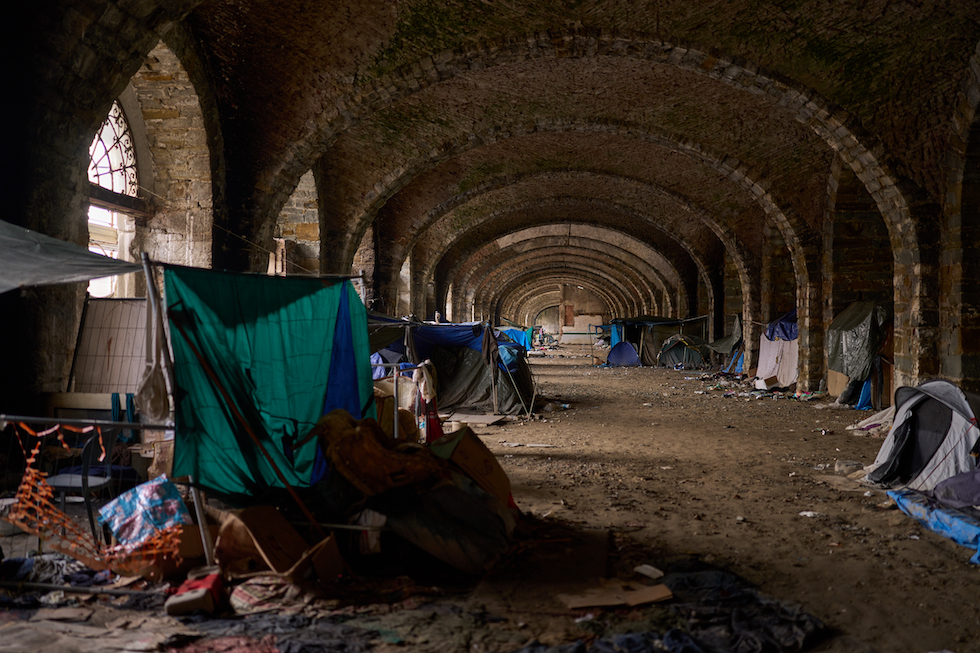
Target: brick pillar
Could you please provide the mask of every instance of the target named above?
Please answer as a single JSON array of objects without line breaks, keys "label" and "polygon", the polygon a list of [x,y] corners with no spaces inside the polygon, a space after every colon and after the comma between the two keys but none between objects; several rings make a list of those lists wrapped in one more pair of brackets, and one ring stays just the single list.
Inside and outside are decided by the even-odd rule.
[{"label": "brick pillar", "polygon": [[943,244],[941,300],[941,375],[959,384],[965,390],[980,394],[980,256],[980,147],[980,44],[970,64],[954,116],[947,160],[949,165],[945,212],[945,240]]}]

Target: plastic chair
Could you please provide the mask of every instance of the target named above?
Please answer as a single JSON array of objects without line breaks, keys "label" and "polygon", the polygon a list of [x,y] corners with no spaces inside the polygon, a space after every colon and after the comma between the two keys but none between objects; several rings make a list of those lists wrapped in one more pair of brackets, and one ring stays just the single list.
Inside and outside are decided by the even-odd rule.
[{"label": "plastic chair", "polygon": [[[83,446],[80,458],[81,466],[81,473],[60,473],[49,477],[45,480],[53,489],[60,492],[63,512],[66,508],[66,497],[69,492],[79,492],[84,499],[93,536],[97,542],[99,538],[92,506],[92,494],[103,490],[114,482],[111,467],[111,457],[118,435],[118,429],[107,429],[102,432],[102,445],[100,445],[99,437],[97,433],[89,438]],[[104,476],[91,473],[94,467],[104,470]],[[105,460],[99,461],[104,446],[106,456]]]}]

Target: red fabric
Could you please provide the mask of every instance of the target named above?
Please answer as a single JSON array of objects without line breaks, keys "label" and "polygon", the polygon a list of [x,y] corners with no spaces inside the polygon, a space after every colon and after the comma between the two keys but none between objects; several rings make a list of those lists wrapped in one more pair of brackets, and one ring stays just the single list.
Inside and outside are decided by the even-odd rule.
[{"label": "red fabric", "polygon": [[222,597],[222,582],[220,574],[210,574],[201,578],[185,580],[176,591],[176,596],[192,590],[199,589],[206,589],[211,593],[216,605],[220,605]]},{"label": "red fabric", "polygon": [[426,434],[426,443],[431,443],[443,437],[444,433],[438,413],[435,401],[425,401],[426,415]]}]

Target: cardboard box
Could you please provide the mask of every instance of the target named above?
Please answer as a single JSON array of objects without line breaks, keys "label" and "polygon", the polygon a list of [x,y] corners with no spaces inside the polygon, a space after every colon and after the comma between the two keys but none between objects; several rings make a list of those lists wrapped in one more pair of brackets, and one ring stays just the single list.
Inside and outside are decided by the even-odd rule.
[{"label": "cardboard box", "polygon": [[507,505],[511,494],[511,487],[509,479],[492,453],[468,426],[457,431],[444,436],[430,445],[430,450],[436,455],[454,463],[476,482],[482,488]]},{"label": "cardboard box", "polygon": [[828,370],[828,385],[827,387],[828,395],[832,397],[839,397],[845,388],[849,381],[849,377],[839,372],[832,370]]},{"label": "cardboard box", "polygon": [[779,385],[779,381],[777,376],[773,376],[766,379],[757,379],[755,383],[755,388],[761,390],[769,390]]}]

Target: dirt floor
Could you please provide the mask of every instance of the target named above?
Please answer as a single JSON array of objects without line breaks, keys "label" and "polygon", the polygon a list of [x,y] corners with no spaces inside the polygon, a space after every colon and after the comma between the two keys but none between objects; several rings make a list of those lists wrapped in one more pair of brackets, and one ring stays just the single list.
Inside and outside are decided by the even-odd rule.
[{"label": "dirt floor", "polygon": [[797,603],[824,622],[830,634],[810,651],[917,653],[946,650],[964,653],[980,650],[980,611],[977,588],[980,570],[969,562],[971,552],[923,528],[892,506],[883,491],[873,490],[834,472],[838,460],[871,464],[883,440],[844,429],[868,416],[866,412],[831,408],[828,400],[762,399],[727,395],[699,372],[660,369],[593,367],[587,358],[569,354],[531,360],[541,395],[554,399],[555,412],[543,413],[545,419],[478,429],[478,433],[499,458],[511,481],[519,508],[534,515],[612,531],[634,562],[664,568],[685,557],[738,574],[771,598]]},{"label": "dirt floor", "polygon": [[[829,399],[753,398],[743,387],[722,387],[699,371],[595,367],[589,358],[569,348],[531,359],[539,394],[548,405],[532,419],[512,419],[495,426],[474,425],[474,430],[497,457],[511,481],[514,499],[524,515],[516,529],[518,548],[483,579],[466,579],[423,558],[394,560],[391,574],[378,567],[374,578],[341,588],[333,598],[308,604],[266,627],[278,635],[251,634],[267,648],[229,643],[228,633],[243,634],[242,621],[194,621],[159,626],[172,635],[150,640],[151,619],[161,619],[161,600],[138,605],[115,598],[111,607],[89,601],[88,625],[117,624],[99,647],[58,631],[57,637],[8,616],[0,620],[0,651],[27,651],[39,641],[58,651],[127,650],[134,632],[145,637],[140,650],[287,650],[268,647],[269,638],[307,632],[307,644],[293,642],[291,651],[457,652],[568,651],[574,641],[589,646],[616,633],[658,631],[683,624],[668,602],[634,607],[569,609],[558,596],[597,586],[602,578],[657,584],[633,571],[643,563],[667,572],[718,570],[733,573],[773,601],[796,605],[826,626],[803,650],[842,653],[980,653],[979,567],[968,563],[972,552],[924,529],[889,504],[887,495],[836,472],[837,461],[872,462],[882,441],[844,428],[868,416],[865,412],[830,407]],[[200,632],[226,637],[210,646]]]}]

